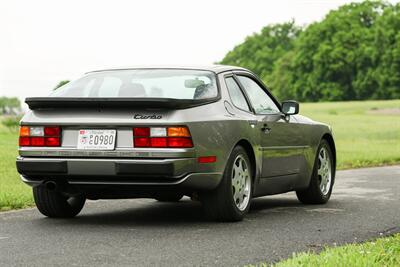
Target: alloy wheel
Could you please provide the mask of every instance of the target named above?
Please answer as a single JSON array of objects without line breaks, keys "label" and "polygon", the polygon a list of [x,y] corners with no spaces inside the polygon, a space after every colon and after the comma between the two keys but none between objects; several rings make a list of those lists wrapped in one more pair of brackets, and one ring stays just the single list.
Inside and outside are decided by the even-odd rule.
[{"label": "alloy wheel", "polygon": [[320,184],[320,189],[323,195],[327,195],[329,192],[331,186],[332,176],[332,169],[330,157],[328,152],[326,148],[322,147],[319,153],[318,158],[318,170],[317,172]]},{"label": "alloy wheel", "polygon": [[248,163],[243,155],[238,155],[234,161],[232,171],[232,193],[234,202],[237,208],[242,211],[246,209],[250,200],[251,184],[251,180],[249,167]]}]

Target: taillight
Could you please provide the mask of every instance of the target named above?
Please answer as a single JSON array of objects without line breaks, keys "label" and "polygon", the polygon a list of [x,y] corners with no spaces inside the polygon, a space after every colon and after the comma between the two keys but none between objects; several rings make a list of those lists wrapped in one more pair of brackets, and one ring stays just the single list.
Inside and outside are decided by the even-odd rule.
[{"label": "taillight", "polygon": [[172,137],[168,138],[168,147],[176,147],[174,148],[181,147],[191,147],[193,146],[191,138],[179,137]]},{"label": "taillight", "polygon": [[133,129],[134,141],[134,147],[147,148],[145,147],[160,148],[189,148],[193,147],[193,142],[189,130],[186,126],[180,126],[178,127],[137,127]]},{"label": "taillight", "polygon": [[44,130],[44,135],[47,136],[52,136],[52,137],[56,136],[60,136],[60,127],[45,127]]},{"label": "taillight", "polygon": [[61,132],[60,127],[56,126],[45,126],[47,127],[39,126],[21,126],[20,129],[19,146],[29,146],[52,147],[57,147],[61,145]]},{"label": "taillight", "polygon": [[150,128],[134,128],[134,136],[140,136],[140,137],[144,136],[148,137],[146,136],[150,136]]}]

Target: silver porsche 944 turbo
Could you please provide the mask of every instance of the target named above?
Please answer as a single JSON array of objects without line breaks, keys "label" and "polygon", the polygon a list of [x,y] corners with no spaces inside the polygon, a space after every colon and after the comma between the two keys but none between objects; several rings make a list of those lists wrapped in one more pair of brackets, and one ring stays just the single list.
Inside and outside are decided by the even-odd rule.
[{"label": "silver porsche 944 turbo", "polygon": [[23,181],[33,187],[34,200],[40,212],[49,217],[74,217],[82,210],[86,199],[145,198],[154,198],[160,201],[178,201],[185,195],[200,200],[208,217],[215,220],[230,221],[241,220],[249,210],[251,199],[256,197],[294,191],[301,202],[309,204],[322,204],[329,200],[334,182],[336,163],[335,143],[329,126],[299,115],[299,104],[293,100],[280,103],[254,74],[246,69],[228,66],[210,66],[206,67],[155,67],[112,69],[89,72],[78,80],[71,82],[52,92],[49,97],[26,98],[30,110],[21,121],[17,167]]}]

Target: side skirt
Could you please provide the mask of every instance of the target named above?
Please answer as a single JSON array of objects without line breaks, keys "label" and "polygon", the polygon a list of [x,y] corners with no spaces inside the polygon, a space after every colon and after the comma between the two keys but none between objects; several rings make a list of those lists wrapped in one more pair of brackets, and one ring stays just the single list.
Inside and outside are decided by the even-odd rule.
[{"label": "side skirt", "polygon": [[278,176],[265,178],[261,178],[260,177],[259,182],[253,195],[254,197],[258,197],[268,195],[278,194],[287,192],[295,190],[296,182],[298,182],[299,178],[299,174],[290,174],[288,175]]}]

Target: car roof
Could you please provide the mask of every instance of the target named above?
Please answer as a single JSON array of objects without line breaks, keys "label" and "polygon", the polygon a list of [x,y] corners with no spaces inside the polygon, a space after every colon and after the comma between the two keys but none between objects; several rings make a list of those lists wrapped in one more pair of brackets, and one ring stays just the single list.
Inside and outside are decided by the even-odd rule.
[{"label": "car roof", "polygon": [[230,71],[239,70],[244,71],[248,71],[247,69],[239,67],[234,66],[222,65],[198,65],[200,66],[192,65],[188,66],[184,65],[148,65],[144,66],[137,66],[123,67],[109,68],[91,71],[87,73],[98,72],[108,71],[123,70],[146,69],[173,69],[194,70],[202,70],[211,71],[218,74],[223,72]]}]

